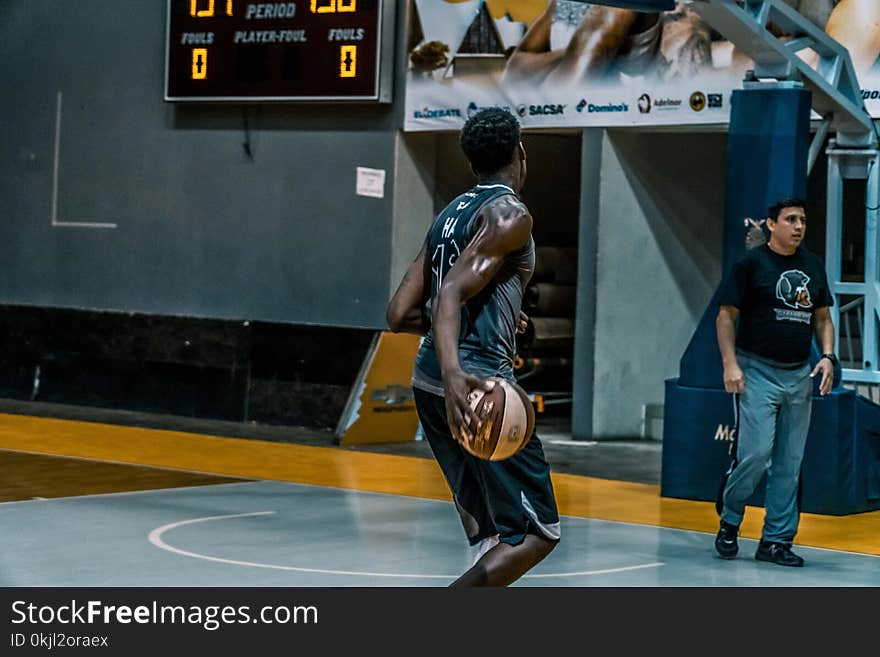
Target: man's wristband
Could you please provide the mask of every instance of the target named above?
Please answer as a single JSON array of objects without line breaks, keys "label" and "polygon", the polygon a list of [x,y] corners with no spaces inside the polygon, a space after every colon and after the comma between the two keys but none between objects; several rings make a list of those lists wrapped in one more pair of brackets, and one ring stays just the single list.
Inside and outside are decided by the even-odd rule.
[{"label": "man's wristband", "polygon": [[831,353],[827,353],[822,355],[820,359],[821,360],[822,358],[826,358],[830,360],[832,364],[832,366],[836,367],[838,363],[838,360],[835,354]]}]

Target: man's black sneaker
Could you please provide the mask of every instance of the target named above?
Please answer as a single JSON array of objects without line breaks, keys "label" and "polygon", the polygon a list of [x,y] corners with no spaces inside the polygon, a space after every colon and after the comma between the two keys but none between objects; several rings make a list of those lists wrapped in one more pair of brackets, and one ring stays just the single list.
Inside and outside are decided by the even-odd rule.
[{"label": "man's black sneaker", "polygon": [[780,565],[794,567],[802,567],[804,564],[804,559],[792,552],[790,545],[782,543],[770,542],[761,541],[755,555],[756,560],[774,563]]},{"label": "man's black sneaker", "polygon": [[719,530],[716,536],[714,545],[717,552],[721,558],[728,559],[732,559],[737,555],[738,551],[737,537],[738,527],[734,525],[721,521]]}]

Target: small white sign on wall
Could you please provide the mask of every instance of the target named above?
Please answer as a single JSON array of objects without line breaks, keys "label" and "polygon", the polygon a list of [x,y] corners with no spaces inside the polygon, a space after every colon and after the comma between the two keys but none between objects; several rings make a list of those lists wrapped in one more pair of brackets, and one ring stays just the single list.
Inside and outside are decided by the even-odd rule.
[{"label": "small white sign on wall", "polygon": [[379,198],[384,198],[384,190],[386,171],[382,169],[376,169],[361,167],[357,167],[356,190],[357,195]]}]

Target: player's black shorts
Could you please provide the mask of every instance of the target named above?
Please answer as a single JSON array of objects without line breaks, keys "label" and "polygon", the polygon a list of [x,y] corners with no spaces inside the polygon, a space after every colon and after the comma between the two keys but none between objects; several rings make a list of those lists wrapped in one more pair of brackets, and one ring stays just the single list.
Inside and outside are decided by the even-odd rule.
[{"label": "player's black shorts", "polygon": [[521,544],[527,534],[535,534],[557,542],[560,537],[559,518],[548,465],[536,433],[521,451],[506,460],[492,461],[477,458],[471,455],[452,438],[446,416],[445,401],[442,397],[414,387],[415,401],[423,431],[453,493],[465,532],[471,546],[498,533],[500,541],[513,545]]}]

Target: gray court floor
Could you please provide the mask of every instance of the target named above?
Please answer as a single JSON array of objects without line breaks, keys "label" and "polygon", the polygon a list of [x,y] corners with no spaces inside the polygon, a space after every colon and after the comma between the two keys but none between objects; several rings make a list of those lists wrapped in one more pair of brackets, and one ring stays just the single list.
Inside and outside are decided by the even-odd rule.
[{"label": "gray court floor", "polygon": [[[0,586],[228,586],[415,587],[447,585],[470,565],[476,552],[467,546],[452,503],[406,497],[286,483],[264,481],[0,504]],[[726,562],[715,557],[712,534],[572,517],[562,518],[563,542],[545,561],[515,585],[564,587],[787,586],[880,586],[880,557],[802,547],[797,550],[808,562],[804,569],[787,568],[754,561],[755,540],[741,539],[740,558]]]}]

